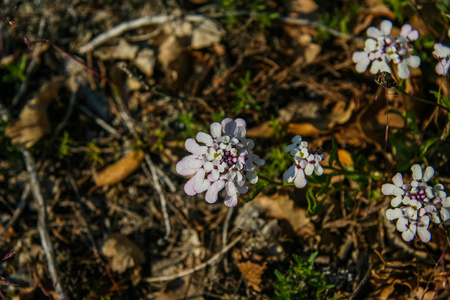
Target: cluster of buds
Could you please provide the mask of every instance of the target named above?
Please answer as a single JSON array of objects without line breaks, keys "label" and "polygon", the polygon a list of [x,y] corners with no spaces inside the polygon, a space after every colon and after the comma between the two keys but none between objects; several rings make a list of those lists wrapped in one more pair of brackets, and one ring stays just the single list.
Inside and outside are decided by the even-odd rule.
[{"label": "cluster of buds", "polygon": [[371,63],[370,72],[373,74],[384,71],[392,73],[390,65],[397,65],[398,77],[405,79],[410,76],[409,66],[416,68],[420,66],[420,57],[415,55],[411,55],[413,48],[411,42],[417,40],[419,36],[418,31],[412,29],[411,25],[407,24],[403,25],[398,36],[394,40],[390,35],[392,27],[392,22],[388,20],[383,20],[379,29],[375,27],[370,27],[366,30],[369,37],[365,42],[365,46],[364,51],[358,51],[354,53],[352,58],[356,65],[356,70],[361,73],[365,72]]},{"label": "cluster of buds", "polygon": [[[254,147],[254,142],[250,139],[245,138],[246,134],[246,122],[239,118],[234,120],[230,118],[226,118],[220,123],[216,122],[210,125],[210,130],[211,134],[200,132],[196,134],[196,139],[190,138],[186,140],[185,147],[192,154],[185,157],[177,163],[176,168],[177,173],[184,176],[193,175],[187,182],[184,187],[184,191],[191,196],[206,191],[205,200],[209,203],[213,203],[217,201],[219,192],[225,188],[226,194],[224,204],[229,207],[233,207],[238,203],[238,194],[244,194],[248,191],[247,180],[254,185],[258,181],[258,177],[254,172],[255,164],[260,166],[264,164],[264,160],[257,155],[250,152]],[[198,142],[204,144],[199,146]]]},{"label": "cluster of buds", "polygon": [[393,184],[389,183],[382,186],[382,194],[387,195],[396,196],[391,201],[391,208],[386,211],[386,217],[390,220],[397,220],[396,227],[399,232],[402,232],[402,238],[406,241],[412,241],[416,234],[424,242],[430,241],[431,235],[428,229],[431,221],[438,224],[450,219],[450,197],[447,197],[442,184],[438,184],[433,187],[428,185],[428,181],[434,176],[434,167],[428,166],[423,173],[421,166],[417,164],[411,167],[412,175],[412,181],[409,183],[404,183],[401,173],[397,173],[393,178]]},{"label": "cluster of buds", "polygon": [[318,153],[310,153],[308,149],[308,143],[305,141],[303,141],[301,136],[297,135],[292,140],[292,144],[288,145],[285,149],[285,151],[290,153],[294,158],[294,164],[284,173],[283,177],[284,181],[289,183],[293,182],[297,188],[302,188],[306,186],[307,182],[306,175],[310,176],[313,172],[317,175],[323,175],[323,169],[320,163],[323,159],[323,155]]}]

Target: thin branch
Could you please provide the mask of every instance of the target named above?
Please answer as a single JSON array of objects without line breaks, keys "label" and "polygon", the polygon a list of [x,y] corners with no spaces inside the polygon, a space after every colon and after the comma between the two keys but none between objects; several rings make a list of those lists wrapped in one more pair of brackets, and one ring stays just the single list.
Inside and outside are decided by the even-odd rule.
[{"label": "thin branch", "polygon": [[25,207],[26,201],[29,195],[31,190],[30,188],[30,184],[26,184],[20,200],[11,218],[8,222],[4,227],[0,229],[0,237],[7,230],[16,223],[18,219],[22,213]]},{"label": "thin branch", "polygon": [[244,234],[241,234],[229,244],[225,247],[219,252],[217,253],[207,261],[193,268],[171,275],[155,277],[145,278],[144,277],[143,281],[150,283],[156,282],[169,281],[182,277],[190,275],[194,273],[211,265],[216,261],[223,255],[233,247],[243,238]]},{"label": "thin branch", "polygon": [[[171,15],[159,15],[155,16],[148,16],[129,21],[124,22],[99,35],[83,46],[79,48],[78,53],[83,54],[92,51],[97,47],[114,38],[118,37],[128,31],[137,29],[146,26],[157,25],[175,20],[179,16]],[[364,39],[340,32],[325,25],[319,22],[301,18],[279,17],[275,20],[288,24],[308,26],[316,27],[321,29],[336,37],[358,40],[364,40]],[[242,16],[255,17],[264,15],[265,13],[252,12],[248,11],[236,11],[232,12],[224,12],[204,15],[194,14],[186,15],[182,17],[185,20],[191,22],[202,22],[207,20],[210,18],[223,18],[231,15],[236,16]]]},{"label": "thin branch", "polygon": [[44,200],[39,183],[39,178],[34,159],[30,152],[26,149],[22,151],[27,170],[30,176],[30,181],[32,193],[38,207],[38,224],[37,228],[40,236],[41,241],[47,260],[48,268],[58,299],[67,299],[65,291],[61,281],[61,276],[59,272],[55,253],[47,227],[46,218],[46,209]]},{"label": "thin branch", "polygon": [[100,118],[96,116],[88,109],[84,106],[83,105],[79,105],[80,110],[87,116],[92,119],[101,127],[107,131],[111,134],[114,135],[118,134],[118,131],[114,128],[108,124],[103,120]]},{"label": "thin branch", "polygon": [[159,195],[164,222],[166,229],[166,233],[164,237],[165,241],[169,238],[171,231],[171,227],[168,214],[167,209],[166,199],[159,181],[157,174],[156,169],[149,155],[145,153],[145,160],[151,172],[152,178],[152,180],[154,184],[155,189]]}]

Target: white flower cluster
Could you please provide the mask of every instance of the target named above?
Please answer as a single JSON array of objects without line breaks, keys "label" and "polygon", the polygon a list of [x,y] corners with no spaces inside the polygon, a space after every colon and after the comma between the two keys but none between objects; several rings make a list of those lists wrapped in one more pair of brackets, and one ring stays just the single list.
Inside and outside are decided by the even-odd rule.
[{"label": "white flower cluster", "polygon": [[402,232],[402,238],[406,241],[412,241],[416,234],[424,242],[429,242],[431,238],[431,234],[428,230],[430,220],[438,224],[447,220],[450,218],[450,197],[447,197],[442,184],[438,184],[433,187],[428,185],[428,181],[434,176],[434,167],[428,166],[423,174],[422,167],[418,164],[411,166],[412,174],[412,181],[409,183],[404,183],[401,173],[397,173],[393,178],[393,184],[389,183],[382,185],[382,194],[396,196],[391,201],[391,208],[386,211],[386,217],[390,220],[397,220],[396,227],[399,232]]},{"label": "white flower cluster", "polygon": [[356,65],[356,70],[361,73],[365,71],[371,63],[370,73],[376,74],[380,71],[386,71],[392,73],[389,65],[395,64],[398,68],[398,76],[404,79],[410,76],[409,66],[416,68],[420,66],[420,57],[411,54],[413,49],[411,42],[418,39],[419,35],[417,30],[413,30],[410,24],[403,25],[398,36],[395,39],[391,37],[392,22],[388,20],[383,20],[379,29],[375,27],[369,27],[367,31],[368,38],[365,42],[365,46],[364,51],[358,51],[354,53],[352,58]]},{"label": "white flower cluster", "polygon": [[[226,118],[220,123],[216,122],[211,124],[210,128],[211,134],[200,132],[196,134],[196,139],[190,138],[186,140],[185,147],[192,154],[185,157],[177,163],[176,168],[177,173],[184,176],[195,175],[187,181],[184,187],[184,191],[190,196],[206,191],[205,200],[210,203],[216,202],[218,198],[218,194],[224,187],[226,192],[225,203],[226,206],[233,207],[238,203],[238,194],[244,194],[248,191],[247,180],[254,185],[258,180],[258,176],[253,172],[255,165],[264,165],[264,160],[257,155],[250,152],[256,144],[250,139],[245,138],[246,132],[246,122],[239,118],[234,120],[230,118]],[[198,142],[204,144],[199,146]]]},{"label": "white flower cluster", "polygon": [[[436,66],[435,70],[437,74],[442,75],[447,75],[450,64],[450,48],[440,43],[436,43],[434,46],[433,56],[438,60],[438,64]],[[450,38],[450,28],[447,33]]]},{"label": "white flower cluster", "polygon": [[301,136],[297,135],[292,140],[292,144],[288,145],[285,149],[285,151],[290,153],[294,158],[294,164],[284,173],[283,177],[284,181],[289,183],[293,182],[297,188],[301,188],[305,187],[307,183],[305,175],[311,176],[313,172],[317,175],[323,175],[323,169],[320,163],[323,158],[322,154],[313,153],[309,153],[308,147],[308,143],[305,141],[303,141]]}]

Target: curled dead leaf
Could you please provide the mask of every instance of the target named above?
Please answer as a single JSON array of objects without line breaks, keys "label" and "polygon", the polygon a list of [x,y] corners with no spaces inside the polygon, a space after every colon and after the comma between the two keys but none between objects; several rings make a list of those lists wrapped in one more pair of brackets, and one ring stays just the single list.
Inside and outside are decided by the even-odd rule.
[{"label": "curled dead leaf", "polygon": [[30,148],[40,140],[45,134],[49,134],[51,132],[51,128],[47,113],[47,108],[51,100],[58,95],[58,92],[64,81],[64,77],[58,76],[51,79],[51,80],[43,85],[40,90],[33,99],[29,100],[22,110],[19,116],[19,119],[11,122],[6,130],[6,135],[10,137],[12,141],[10,142],[14,145],[22,147]]},{"label": "curled dead leaf", "polygon": [[95,186],[90,189],[89,194],[93,192],[97,188],[101,186],[109,186],[121,181],[127,177],[136,170],[138,169],[145,155],[143,151],[140,150],[132,152],[119,160],[115,163],[109,166],[100,172],[94,175]]}]

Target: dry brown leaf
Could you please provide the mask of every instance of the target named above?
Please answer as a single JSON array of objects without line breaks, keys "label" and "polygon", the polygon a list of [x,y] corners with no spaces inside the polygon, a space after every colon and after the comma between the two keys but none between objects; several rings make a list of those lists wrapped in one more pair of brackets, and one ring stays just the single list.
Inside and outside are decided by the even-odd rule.
[{"label": "dry brown leaf", "polygon": [[211,46],[220,42],[222,36],[224,32],[219,23],[216,22],[210,19],[205,19],[200,22],[193,25],[193,28],[191,42],[191,47],[194,49],[200,49]]},{"label": "dry brown leaf", "polygon": [[319,6],[316,4],[314,0],[292,0],[288,2],[287,1],[287,5],[289,13],[295,13],[310,14],[317,10]]},{"label": "dry brown leaf", "polygon": [[117,233],[113,233],[109,238],[104,244],[102,248],[102,253],[106,256],[111,259],[111,270],[120,274],[125,272],[128,268],[137,267],[145,262],[145,256],[142,250],[138,247],[139,246],[127,237]]},{"label": "dry brown leaf", "polygon": [[328,126],[328,128],[332,128],[337,124],[343,124],[347,122],[350,118],[356,106],[354,101],[350,99],[350,102],[347,106],[347,102],[341,101],[337,102],[335,106],[333,108],[331,114],[329,118],[330,120]]},{"label": "dry brown leaf", "polygon": [[323,131],[318,129],[313,125],[309,123],[290,123],[287,128],[286,131],[291,134],[299,135],[304,136],[312,136],[320,134],[324,134],[328,132],[327,131]]},{"label": "dry brown leaf", "polygon": [[151,77],[153,74],[154,68],[156,61],[154,50],[150,49],[144,49],[140,51],[139,52],[134,62],[134,65],[143,73],[148,77]]},{"label": "dry brown leaf", "polygon": [[260,286],[259,286],[261,282],[262,281],[261,276],[266,268],[265,262],[263,265],[261,265],[257,264],[250,261],[246,261],[248,262],[243,262],[237,263],[239,269],[246,279],[246,284],[251,287],[256,291],[260,292],[261,290]]},{"label": "dry brown leaf", "polygon": [[94,51],[93,55],[102,60],[133,60],[136,56],[140,46],[135,45],[135,46],[129,44],[125,39],[121,39],[117,46],[112,46],[102,47],[99,49]]},{"label": "dry brown leaf", "polygon": [[308,237],[314,234],[314,225],[310,222],[310,218],[307,217],[307,213],[305,209],[294,206],[294,201],[291,200],[288,195],[281,195],[277,193],[271,196],[261,195],[255,198],[254,202],[260,203],[263,208],[268,216],[278,219],[282,219],[287,220],[293,229],[296,234],[300,236]]},{"label": "dry brown leaf", "polygon": [[6,130],[6,135],[10,137],[13,145],[30,148],[35,144],[46,134],[51,133],[51,128],[47,113],[47,108],[51,100],[58,95],[58,92],[64,81],[64,77],[58,76],[51,79],[51,80],[43,85],[40,90],[33,99],[29,100],[22,110],[19,116],[19,120],[15,120],[11,122]]},{"label": "dry brown leaf", "polygon": [[250,137],[257,138],[268,138],[272,136],[273,134],[273,129],[269,126],[273,123],[270,121],[266,121],[259,125],[254,127],[247,131],[247,135]]},{"label": "dry brown leaf", "polygon": [[121,181],[127,177],[136,170],[138,169],[144,157],[144,152],[140,150],[138,151],[134,151],[119,160],[115,163],[107,167],[103,170],[95,175],[94,176],[95,186],[90,189],[89,193],[91,193],[97,188],[101,186],[109,186]]}]

